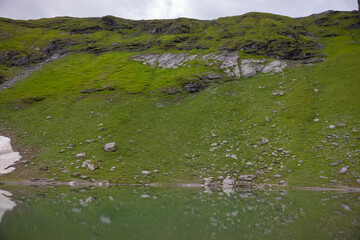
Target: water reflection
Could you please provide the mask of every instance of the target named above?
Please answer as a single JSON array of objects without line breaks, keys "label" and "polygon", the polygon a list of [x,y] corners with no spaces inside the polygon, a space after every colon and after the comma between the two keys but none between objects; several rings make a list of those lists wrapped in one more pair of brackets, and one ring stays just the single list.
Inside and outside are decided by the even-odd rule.
[{"label": "water reflection", "polygon": [[9,192],[4,190],[0,190],[0,224],[2,219],[2,218],[6,211],[11,210],[16,206],[16,203],[11,200],[12,193]]},{"label": "water reflection", "polygon": [[17,207],[5,215],[0,226],[0,239],[359,239],[360,235],[360,206],[359,195],[355,193],[346,194],[322,192],[284,191],[236,191],[228,192],[223,189],[156,188],[140,187],[78,189],[63,187],[55,188],[16,188],[11,190],[19,203]]}]

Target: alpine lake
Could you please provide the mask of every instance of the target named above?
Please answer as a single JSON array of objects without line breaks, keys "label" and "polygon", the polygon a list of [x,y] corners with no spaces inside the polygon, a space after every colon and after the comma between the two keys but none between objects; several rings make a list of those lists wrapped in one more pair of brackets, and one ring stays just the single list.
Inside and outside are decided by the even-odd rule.
[{"label": "alpine lake", "polygon": [[273,190],[213,189],[201,187],[164,187],[130,186],[77,187],[61,186],[26,186],[2,185],[0,192],[0,240],[33,239],[140,239],[301,239],[360,239],[360,192],[322,191],[287,190],[281,189]]}]

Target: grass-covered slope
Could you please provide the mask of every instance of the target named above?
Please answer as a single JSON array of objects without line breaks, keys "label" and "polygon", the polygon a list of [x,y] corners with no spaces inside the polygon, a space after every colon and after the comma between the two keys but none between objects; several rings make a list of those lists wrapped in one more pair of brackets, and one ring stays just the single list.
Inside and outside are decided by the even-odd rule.
[{"label": "grass-covered slope", "polygon": [[[43,177],[70,180],[74,172],[92,179],[131,183],[164,182],[203,182],[203,178],[212,177],[216,180],[230,176],[234,179],[243,174],[255,174],[257,183],[275,183],[283,179],[289,184],[308,185],[331,184],[331,179],[351,186],[359,178],[360,122],[360,50],[359,19],[356,13],[331,12],[300,19],[294,19],[269,14],[251,13],[242,16],[206,21],[186,19],[150,21],[133,21],[109,17],[89,19],[58,18],[29,21],[17,21],[2,19],[0,24],[1,34],[0,49],[6,58],[1,65],[3,79],[10,78],[25,65],[42,61],[54,52],[72,53],[58,60],[44,65],[30,76],[16,83],[13,87],[0,91],[0,132],[13,136],[28,162],[21,164],[15,172],[1,178],[36,178]],[[283,74],[261,75],[251,78],[230,79],[212,84],[199,93],[191,94],[184,91],[169,95],[167,89],[180,88],[186,82],[215,69],[201,62],[193,62],[191,67],[182,66],[176,69],[153,68],[133,60],[131,56],[145,52],[188,52],[200,54],[220,50],[238,50],[241,58],[260,58],[267,55],[284,59],[304,59],[316,56],[326,56],[325,62],[288,68]],[[116,152],[104,152],[104,143],[115,142],[119,147]],[[87,159],[98,167],[94,172],[81,165]],[[86,158],[75,159],[75,154],[86,152]],[[346,174],[339,174],[340,169],[348,166]],[[25,55],[23,65],[15,63]],[[151,175],[143,176],[143,170],[150,171]],[[285,95],[272,95],[280,91]]]}]

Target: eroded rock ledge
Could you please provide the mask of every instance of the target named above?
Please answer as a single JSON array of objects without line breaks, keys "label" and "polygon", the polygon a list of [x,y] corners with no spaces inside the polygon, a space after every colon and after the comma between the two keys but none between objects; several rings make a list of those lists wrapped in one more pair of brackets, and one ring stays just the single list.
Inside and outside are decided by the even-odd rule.
[{"label": "eroded rock ledge", "polygon": [[224,51],[202,55],[193,55],[186,53],[175,54],[169,53],[161,54],[151,53],[136,55],[131,58],[136,61],[140,61],[144,64],[153,67],[157,66],[164,69],[166,68],[173,69],[183,66],[192,67],[192,61],[198,61],[203,62],[207,65],[219,70],[223,70],[226,76],[239,78],[242,77],[251,77],[259,73],[278,73],[288,66],[288,61],[283,60],[261,59],[263,60],[247,59],[240,59],[237,51]]}]

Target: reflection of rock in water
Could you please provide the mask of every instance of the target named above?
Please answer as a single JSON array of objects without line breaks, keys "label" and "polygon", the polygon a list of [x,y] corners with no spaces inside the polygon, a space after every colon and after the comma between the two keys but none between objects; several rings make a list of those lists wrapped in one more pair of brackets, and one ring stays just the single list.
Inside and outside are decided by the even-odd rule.
[{"label": "reflection of rock in water", "polygon": [[13,202],[9,197],[13,195],[9,192],[4,190],[0,190],[0,223],[3,216],[7,210],[11,210],[16,206],[15,202]]},{"label": "reflection of rock in water", "polygon": [[10,143],[10,138],[0,136],[0,174],[6,174],[16,169],[14,167],[10,167],[17,161],[20,160],[21,157],[18,152],[13,152],[13,150]]}]

